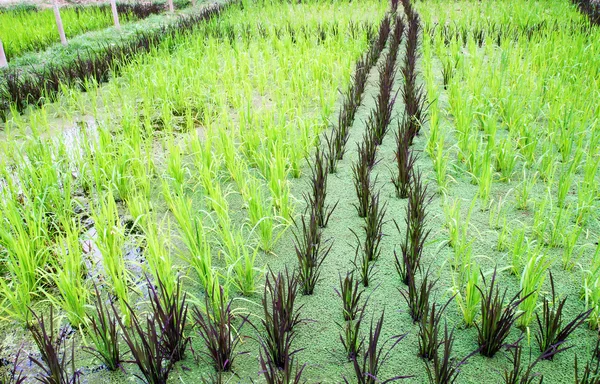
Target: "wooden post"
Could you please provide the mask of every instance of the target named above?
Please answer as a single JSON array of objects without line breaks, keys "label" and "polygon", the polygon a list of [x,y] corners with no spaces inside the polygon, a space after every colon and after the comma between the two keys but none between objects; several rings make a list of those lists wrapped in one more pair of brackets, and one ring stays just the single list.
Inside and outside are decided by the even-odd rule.
[{"label": "wooden post", "polygon": [[8,67],[8,63],[7,60],[3,46],[1,39],[0,42],[0,68]]},{"label": "wooden post", "polygon": [[57,0],[54,0],[54,13],[56,22],[62,45],[66,46],[67,44],[67,40],[65,34],[59,9]]},{"label": "wooden post", "polygon": [[173,0],[168,0],[169,11],[172,12],[174,12],[174,5]]},{"label": "wooden post", "polygon": [[118,12],[116,4],[116,0],[111,0],[111,6],[114,23],[116,29],[119,30],[121,29],[120,25]]}]

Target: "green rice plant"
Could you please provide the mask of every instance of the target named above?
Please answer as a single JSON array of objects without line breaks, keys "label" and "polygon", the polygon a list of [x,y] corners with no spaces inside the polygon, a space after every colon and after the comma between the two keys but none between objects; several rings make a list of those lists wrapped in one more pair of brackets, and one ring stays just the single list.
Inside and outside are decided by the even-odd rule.
[{"label": "green rice plant", "polygon": [[168,187],[162,191],[166,193],[165,197],[168,206],[175,218],[179,227],[179,233],[187,250],[187,254],[180,251],[182,259],[188,263],[196,272],[202,284],[206,291],[213,288],[213,273],[211,247],[209,239],[207,236],[207,230],[204,226],[202,215],[195,214],[192,205],[192,201],[188,196],[182,195],[172,195]]},{"label": "green rice plant", "polygon": [[478,289],[480,270],[476,262],[474,262],[469,265],[464,273],[466,277],[466,282],[461,286],[454,284],[452,288],[452,292],[462,314],[465,327],[474,326],[476,317],[479,311],[479,305],[481,301],[481,294]]},{"label": "green rice plant", "polygon": [[538,175],[537,172],[532,175],[527,172],[525,168],[523,170],[523,177],[521,182],[515,190],[515,197],[517,204],[517,208],[521,210],[527,210],[529,203],[530,195],[534,186],[536,185]]},{"label": "green rice plant", "polygon": [[151,206],[149,206],[146,214],[140,220],[143,233],[143,239],[145,243],[144,254],[151,275],[155,281],[160,281],[166,294],[170,295],[175,291],[177,280],[173,263],[170,251],[167,245],[170,241],[169,234],[171,233],[170,222],[167,220],[166,231],[159,231],[158,219],[157,215],[152,210]]},{"label": "green rice plant", "polygon": [[583,255],[584,247],[580,247],[580,251],[575,255],[575,249],[580,236],[583,231],[583,227],[576,224],[573,224],[568,232],[564,235],[564,239],[562,257],[562,265],[564,269],[571,272],[573,268],[578,262]]},{"label": "green rice plant", "polygon": [[595,205],[595,197],[598,189],[596,181],[597,170],[600,165],[600,156],[597,154],[589,153],[589,151],[583,167],[583,178],[582,182],[578,183],[577,190],[577,217],[576,222],[579,224],[584,224],[588,221],[590,212],[592,212]]},{"label": "green rice plant", "polygon": [[562,208],[565,206],[565,202],[573,184],[575,173],[573,169],[572,170],[570,166],[568,167],[565,166],[561,172],[559,178],[558,182],[557,201],[558,206]]},{"label": "green rice plant", "polygon": [[502,222],[500,226],[500,231],[498,234],[498,236],[496,244],[496,250],[500,252],[504,252],[508,250],[510,245],[509,241],[509,237],[510,233],[509,226],[506,217],[503,217]]},{"label": "green rice plant", "polygon": [[285,156],[281,151],[276,149],[273,156],[270,160],[269,169],[268,185],[273,200],[274,212],[285,220],[290,220],[292,213],[292,202],[290,192],[289,182],[287,178],[288,172]]},{"label": "green rice plant", "polygon": [[263,184],[256,178],[250,177],[247,183],[247,187],[241,192],[247,207],[250,225],[252,226],[252,231],[258,235],[259,243],[260,248],[265,252],[270,252],[279,238],[283,234],[283,230],[278,234],[275,233],[278,226],[276,223],[277,216],[273,216],[273,211],[272,200],[264,197],[263,188]]},{"label": "green rice plant", "polygon": [[523,313],[518,322],[519,326],[523,328],[527,328],[533,319],[537,305],[538,297],[546,276],[546,272],[551,266],[553,261],[542,252],[540,245],[534,249],[530,248],[527,256],[527,260],[522,272],[520,281],[521,297],[522,301],[518,307]]},{"label": "green rice plant", "polygon": [[535,209],[533,222],[532,227],[533,234],[541,244],[546,242],[546,234],[549,224],[550,220],[548,220],[552,212],[550,212],[552,203],[549,197],[551,195],[548,193],[544,198],[535,202],[534,207]]},{"label": "green rice plant", "polygon": [[446,197],[443,205],[445,221],[445,226],[447,229],[449,234],[449,238],[448,243],[451,247],[455,247],[459,241],[460,230],[459,227],[461,221],[460,218],[460,200],[456,198],[453,202],[449,202]]},{"label": "green rice plant", "polygon": [[520,275],[524,266],[525,262],[525,258],[529,253],[531,246],[530,240],[527,238],[525,229],[524,227],[520,227],[513,230],[511,234],[511,238],[512,246],[510,251],[511,259],[511,264],[510,268],[511,274],[516,275]]},{"label": "green rice plant", "polygon": [[171,181],[171,187],[175,189],[178,193],[182,193],[183,191],[186,173],[186,167],[183,162],[182,149],[179,145],[175,144],[173,136],[168,136],[165,145],[165,149],[168,154],[167,159],[167,173],[170,177]]},{"label": "green rice plant", "polygon": [[585,268],[581,267],[583,276],[582,287],[582,295],[585,301],[585,305],[586,309],[591,309],[592,311],[589,317],[590,328],[595,329],[600,329],[600,244],[598,244],[592,257],[589,267]]},{"label": "green rice plant", "polygon": [[252,248],[246,245],[247,241],[242,234],[240,230],[235,230],[235,233],[231,235],[233,244],[229,245],[226,251],[226,258],[227,268],[233,272],[233,283],[241,294],[245,296],[251,296],[256,290],[256,283],[261,271],[255,266],[255,262],[258,251],[258,247]]},{"label": "green rice plant", "polygon": [[508,136],[501,139],[499,143],[495,148],[496,152],[494,157],[496,162],[495,167],[496,171],[500,173],[500,181],[506,182],[510,182],[513,175],[515,167],[519,158],[513,139],[509,134]]},{"label": "green rice plant", "polygon": [[565,234],[567,230],[567,227],[570,221],[571,211],[570,207],[569,206],[565,207],[559,207],[554,210],[554,216],[548,220],[550,225],[549,237],[546,243],[551,247],[557,248],[563,245],[565,241]]},{"label": "green rice plant", "polygon": [[101,255],[102,259],[102,266],[105,274],[108,278],[110,289],[117,299],[122,313],[124,323],[129,323],[130,319],[130,314],[128,309],[129,297],[129,288],[132,278],[130,273],[126,266],[124,256],[125,234],[125,229],[121,222],[115,200],[110,189],[100,200],[92,210],[92,216],[94,220],[96,235],[93,240]]},{"label": "green rice plant", "polygon": [[47,264],[49,255],[46,243],[48,237],[47,226],[47,215],[43,205],[42,196],[32,201],[28,199],[23,208],[19,203],[19,197],[11,194],[3,194],[2,207],[0,213],[3,225],[0,225],[0,244],[5,248],[3,267],[10,279],[0,278],[0,288],[4,301],[7,305],[3,305],[3,310],[11,317],[17,319],[26,326],[31,320],[30,306],[33,298],[37,295],[41,280],[40,272]]},{"label": "green rice plant", "polygon": [[83,258],[83,250],[79,237],[80,229],[77,223],[73,222],[64,228],[65,236],[58,239],[54,257],[50,259],[52,272],[48,273],[47,277],[58,290],[58,295],[54,294],[48,290],[43,290],[48,299],[64,311],[71,326],[78,327],[85,323],[86,315],[86,309],[89,299],[89,292],[90,288],[85,279],[86,270]]},{"label": "green rice plant", "polygon": [[448,178],[449,176],[447,172],[448,167],[450,160],[448,152],[444,150],[445,135],[441,133],[438,141],[434,144],[433,153],[433,165],[437,184],[439,193],[444,193],[447,191],[449,182]]}]

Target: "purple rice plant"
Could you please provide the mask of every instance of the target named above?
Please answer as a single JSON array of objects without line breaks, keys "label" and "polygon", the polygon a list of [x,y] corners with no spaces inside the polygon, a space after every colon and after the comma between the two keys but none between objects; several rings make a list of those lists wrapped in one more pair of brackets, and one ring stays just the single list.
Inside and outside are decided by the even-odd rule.
[{"label": "purple rice plant", "polygon": [[297,384],[306,383],[306,381],[302,379],[302,375],[307,364],[300,366],[295,361],[295,356],[291,356],[286,362],[286,365],[282,368],[278,368],[270,359],[270,355],[266,353],[263,354],[263,349],[259,353],[259,361],[261,369],[259,373],[263,375],[266,383],[269,384]]},{"label": "purple rice plant", "polygon": [[381,241],[384,236],[383,229],[384,221],[387,208],[387,202],[380,203],[380,192],[371,192],[370,201],[367,210],[367,214],[365,218],[365,223],[363,227],[365,234],[364,250],[369,261],[376,261],[379,257],[381,252],[380,245]]},{"label": "purple rice plant", "polygon": [[[505,305],[507,290],[506,288],[501,296],[500,289],[495,285],[496,281],[496,268],[492,276],[489,287],[484,291],[481,287],[477,286],[482,298],[481,303],[481,317],[479,322],[475,323],[478,334],[479,353],[487,357],[493,357],[501,348],[505,346],[505,340],[509,336],[511,328],[523,313],[518,313],[518,307],[522,301],[526,299],[529,295],[519,299],[521,292],[519,292],[509,300]],[[485,287],[486,284],[485,277],[482,272],[482,280]]]},{"label": "purple rice plant", "polygon": [[141,373],[134,373],[134,375],[144,383],[149,384],[165,384],[174,366],[174,362],[171,356],[164,356],[163,336],[160,322],[152,315],[146,316],[145,326],[127,302],[128,309],[131,315],[131,325],[129,328],[118,315],[117,310],[113,304],[113,311],[118,321],[125,342],[129,349],[133,359],[128,362],[136,365]]},{"label": "purple rice plant", "polygon": [[575,384],[600,384],[600,361],[593,356],[588,360],[584,366],[583,373],[579,373],[578,361],[577,354],[575,354],[574,362],[575,380]]},{"label": "purple rice plant", "polygon": [[158,286],[158,290],[150,281],[147,276],[148,293],[150,298],[152,314],[158,325],[161,333],[161,341],[160,346],[162,350],[162,354],[174,363],[183,359],[186,350],[191,340],[185,333],[187,322],[188,306],[186,302],[187,298],[187,292],[182,293],[181,284],[181,280],[178,279],[173,291],[169,293],[163,282],[158,278],[157,282]]},{"label": "purple rice plant", "polygon": [[[315,153],[314,163],[308,165],[311,169],[311,179],[310,177],[311,193],[306,196],[307,204],[316,217],[318,226],[322,229],[326,227],[331,216],[337,205],[337,202],[332,206],[326,205],[327,189],[327,181],[328,175],[326,161],[325,157],[318,146]],[[329,156],[332,156],[331,152]]]},{"label": "purple rice plant", "polygon": [[356,238],[355,255],[354,259],[352,263],[356,272],[357,272],[361,282],[364,287],[368,287],[372,277],[373,277],[375,264],[370,261],[369,257],[369,253],[365,249],[358,235],[351,229],[350,229]]},{"label": "purple rice plant", "polygon": [[30,361],[41,369],[40,376],[35,379],[44,384],[79,384],[81,372],[76,369],[74,357],[75,351],[74,341],[69,355],[68,356],[67,337],[69,330],[67,326],[62,327],[57,332],[54,326],[54,318],[52,306],[47,321],[43,315],[38,316],[35,312],[31,311],[36,324],[29,326],[29,330],[41,354],[41,359],[34,358],[33,356],[29,356]]},{"label": "purple rice plant", "polygon": [[[410,278],[412,274],[419,269],[424,246],[430,232],[426,227],[427,221],[427,214],[426,209],[432,199],[427,192],[427,186],[423,184],[420,173],[416,171],[411,178],[413,181],[409,190],[408,201],[405,220],[406,226],[405,236],[401,248],[401,259],[396,251],[394,252],[395,256],[395,267],[400,276],[403,283],[408,284]],[[398,223],[394,220],[397,230],[401,233]]]},{"label": "purple rice plant", "polygon": [[[390,353],[406,335],[398,335],[392,337],[379,346],[379,340],[381,335],[384,317],[384,311],[375,325],[372,318],[369,336],[366,340],[366,348],[360,360],[356,355],[353,360],[353,365],[356,377],[356,381],[350,381],[344,377],[344,382],[348,384],[351,382],[361,384],[365,384],[388,383],[412,377],[413,376],[397,376],[387,379],[379,378],[379,371],[389,358]],[[389,347],[385,348],[388,343],[392,343]]]},{"label": "purple rice plant", "polygon": [[354,278],[354,272],[347,272],[343,279],[341,275],[339,277],[339,289],[333,289],[342,301],[342,306],[343,320],[345,321],[354,320],[363,308],[360,305],[361,298],[364,292],[359,287],[360,282]]},{"label": "purple rice plant", "polygon": [[94,284],[96,299],[96,311],[95,315],[88,315],[89,335],[94,345],[93,347],[84,347],[84,350],[100,360],[109,370],[114,371],[122,366],[122,358],[119,345],[119,328],[118,323],[115,317],[104,303],[98,287]]},{"label": "purple rice plant", "polygon": [[429,269],[424,273],[422,273],[421,283],[417,285],[415,271],[410,271],[408,282],[408,286],[406,290],[399,289],[399,291],[405,300],[408,306],[410,315],[414,322],[419,322],[422,318],[428,314],[430,303],[430,297],[437,280],[429,280]]},{"label": "purple rice plant", "polygon": [[365,310],[368,300],[365,301],[357,310],[357,312],[353,319],[345,321],[341,323],[337,323],[341,331],[339,338],[345,351],[348,361],[353,361],[358,355],[364,344],[364,337],[362,337],[360,330],[365,314]]},{"label": "purple rice plant", "polygon": [[418,323],[419,327],[418,338],[419,352],[419,356],[424,359],[430,361],[434,359],[439,345],[439,336],[441,332],[441,324],[442,316],[448,306],[454,297],[451,297],[444,305],[438,306],[435,302],[428,308],[424,311]]},{"label": "purple rice plant", "polygon": [[396,143],[395,160],[397,172],[392,172],[391,180],[395,188],[396,194],[397,197],[403,199],[408,197],[411,182],[411,178],[413,174],[416,161],[418,157],[410,150],[410,139],[406,127],[402,124],[398,122],[398,130],[396,134]]},{"label": "purple rice plant", "polygon": [[[452,350],[455,338],[454,330],[449,332],[448,329],[447,323],[444,324],[444,335],[442,341],[440,342],[431,362],[427,361],[426,365],[429,382],[432,384],[452,384],[456,381],[461,371],[461,367],[465,364],[470,357],[477,353],[477,349],[462,359],[460,360],[457,358],[452,356]],[[442,349],[440,354],[440,348]]]},{"label": "purple rice plant", "polygon": [[368,164],[360,158],[361,156],[359,151],[359,161],[352,164],[353,179],[358,202],[359,203],[354,205],[357,210],[358,216],[364,218],[367,214],[371,195],[377,179],[371,181],[371,170]]},{"label": "purple rice plant", "polygon": [[284,370],[293,368],[292,361],[293,356],[301,350],[292,350],[292,344],[296,337],[296,327],[304,320],[300,320],[300,311],[303,306],[297,307],[295,302],[298,290],[298,281],[294,272],[290,275],[287,268],[284,273],[275,274],[271,271],[267,274],[262,302],[263,310],[263,316],[261,322],[265,332],[258,339],[265,363],[270,367],[269,371],[274,372],[278,370],[284,375],[290,375]]},{"label": "purple rice plant", "polygon": [[523,337],[522,335],[515,343],[507,346],[507,349],[511,355],[509,359],[511,363],[510,369],[505,369],[502,374],[503,384],[532,384],[536,381],[540,384],[543,382],[543,376],[533,371],[535,365],[541,361],[541,357],[535,360],[526,366],[522,365],[522,352],[523,348],[521,344]]},{"label": "purple rice plant", "polygon": [[[2,369],[3,362],[0,360],[0,384],[23,384],[27,380],[27,376],[23,375],[23,371],[19,369],[20,360],[22,349],[20,348],[17,352],[13,361],[12,362],[12,367],[8,368]],[[1,344],[0,346],[0,353],[3,352]]]},{"label": "purple rice plant", "polygon": [[390,51],[386,60],[381,63],[378,68],[379,76],[379,92],[375,100],[375,108],[372,112],[372,124],[366,125],[373,130],[372,135],[374,139],[374,145],[380,146],[388,130],[392,115],[393,108],[397,94],[392,95],[396,68],[396,61],[394,52]]},{"label": "purple rice plant", "polygon": [[538,331],[535,336],[535,338],[544,359],[552,360],[555,355],[572,347],[570,346],[563,347],[569,335],[585,322],[591,313],[591,309],[579,314],[571,321],[563,326],[563,309],[567,299],[566,297],[559,301],[556,296],[552,273],[550,271],[550,280],[552,296],[551,301],[544,297],[542,307],[542,318],[536,312],[536,318],[538,326]]},{"label": "purple rice plant", "polygon": [[307,215],[301,216],[301,228],[297,228],[293,233],[295,250],[298,261],[298,278],[301,288],[301,292],[305,295],[312,295],[315,287],[320,277],[320,267],[330,252],[333,244],[330,242],[321,240],[321,231],[318,225],[318,219],[315,212],[311,211],[307,221]]},{"label": "purple rice plant", "polygon": [[213,365],[219,376],[221,372],[227,372],[231,371],[235,358],[246,352],[235,352],[239,344],[243,339],[240,332],[247,321],[247,317],[242,317],[242,322],[236,329],[234,326],[235,317],[232,310],[232,300],[226,303],[223,288],[220,286],[214,288],[221,290],[218,303],[211,300],[209,295],[206,296],[205,303],[205,312],[196,307],[193,308],[193,318],[199,334],[203,341],[206,347],[206,351],[202,353],[206,361]]}]

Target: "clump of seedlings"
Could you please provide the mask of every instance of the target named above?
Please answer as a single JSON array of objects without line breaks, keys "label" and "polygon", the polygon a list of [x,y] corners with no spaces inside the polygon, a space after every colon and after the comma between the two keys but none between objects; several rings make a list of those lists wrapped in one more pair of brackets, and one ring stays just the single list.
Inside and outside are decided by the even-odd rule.
[{"label": "clump of seedlings", "polygon": [[544,359],[552,360],[555,355],[572,347],[570,346],[564,346],[569,335],[585,322],[591,313],[591,309],[578,314],[574,319],[563,326],[563,309],[567,299],[566,297],[561,300],[558,300],[555,293],[554,283],[552,274],[550,271],[550,278],[552,298],[551,301],[544,297],[542,305],[542,314],[541,319],[536,311],[536,318],[539,329],[535,336],[540,351]]},{"label": "clump of seedlings", "polygon": [[412,271],[410,265],[407,270],[408,274],[408,286],[407,290],[399,289],[407,304],[409,309],[409,313],[414,322],[419,322],[426,314],[427,316],[430,306],[430,297],[437,280],[429,281],[429,270],[422,274],[421,283],[417,285],[416,278],[416,271]]},{"label": "clump of seedlings", "polygon": [[[429,382],[432,384],[442,384],[455,383],[461,371],[461,367],[466,364],[467,360],[475,354],[477,350],[472,352],[461,360],[452,356],[452,351],[455,338],[454,330],[449,332],[447,324],[445,322],[443,339],[439,344],[431,362],[427,362],[426,366]],[[440,348],[442,349],[440,354]]]},{"label": "clump of seedlings", "polygon": [[67,326],[62,327],[57,331],[54,324],[55,320],[51,306],[49,316],[46,320],[43,315],[39,316],[32,310],[32,314],[36,324],[29,326],[30,333],[36,344],[41,355],[41,359],[34,358],[33,356],[29,356],[29,360],[41,369],[41,374],[35,379],[44,384],[76,384],[80,382],[80,378],[81,372],[76,369],[74,357],[75,351],[75,344],[73,343],[70,351],[68,351],[67,342],[67,337],[69,330]]},{"label": "clump of seedlings", "polygon": [[352,165],[353,179],[358,202],[355,206],[357,210],[359,217],[366,217],[372,192],[377,180],[371,180],[371,168],[362,156],[363,152],[359,149],[359,161],[353,164]]},{"label": "clump of seedlings", "polygon": [[392,176],[391,180],[395,188],[396,196],[403,199],[408,197],[411,182],[411,178],[413,174],[416,161],[418,157],[410,150],[410,138],[405,126],[399,122],[396,134],[396,142],[395,161],[397,172],[392,172]]},{"label": "clump of seedlings", "polygon": [[361,297],[364,291],[359,289],[360,282],[354,279],[354,272],[348,272],[344,278],[340,277],[340,288],[334,290],[342,300],[343,314],[344,323],[337,323],[341,330],[340,339],[346,353],[348,360],[351,361],[357,356],[362,347],[364,341],[360,333],[360,328],[365,315],[365,311],[368,301],[368,296],[361,304]]},{"label": "clump of seedlings", "polygon": [[[356,356],[352,360],[356,377],[356,381],[350,381],[344,377],[344,382],[347,384],[353,383],[364,384],[373,384],[381,382],[387,383],[412,377],[413,376],[396,376],[385,380],[378,377],[381,368],[389,358],[390,353],[406,335],[401,335],[393,336],[382,344],[378,346],[381,335],[384,317],[384,311],[375,325],[372,320],[366,347],[361,359]],[[386,348],[386,344],[392,342],[390,346]]]},{"label": "clump of seedlings", "polygon": [[323,262],[331,250],[333,243],[321,239],[322,233],[318,225],[318,219],[314,211],[311,209],[310,216],[304,215],[301,218],[301,227],[297,227],[293,233],[295,250],[298,261],[298,279],[300,283],[302,293],[308,295],[312,295],[320,276],[320,268]]},{"label": "clump of seedlings", "polygon": [[185,333],[187,322],[188,306],[186,302],[187,298],[187,293],[181,291],[181,280],[178,279],[172,292],[168,292],[163,282],[157,278],[158,290],[147,277],[148,291],[151,305],[152,315],[157,322],[162,334],[160,346],[163,356],[168,359],[173,363],[177,362],[183,359],[186,350],[191,340]]},{"label": "clump of seedlings", "polygon": [[[479,351],[483,356],[492,357],[503,347],[512,327],[522,314],[518,312],[518,307],[525,298],[519,298],[520,292],[513,296],[505,305],[507,290],[506,288],[501,296],[500,289],[495,285],[496,281],[496,270],[494,270],[489,286],[485,291],[478,286],[477,288],[481,294],[481,317],[479,322],[475,323],[478,334]],[[485,287],[486,284],[485,277],[482,273],[482,280]]]},{"label": "clump of seedlings", "polygon": [[[261,321],[264,332],[259,336],[258,341],[260,345],[260,362],[265,379],[270,383],[287,383],[290,378],[301,375],[303,369],[297,369],[297,373],[293,373],[294,368],[298,368],[294,364],[294,357],[302,349],[293,349],[292,345],[297,335],[296,328],[303,321],[300,317],[301,306],[296,306],[296,301],[298,289],[298,282],[295,273],[289,274],[287,268],[284,273],[275,274],[271,271],[267,274],[262,302],[263,310],[263,317]],[[258,331],[257,326],[252,326]]]},{"label": "clump of seedlings", "polygon": [[437,353],[438,348],[440,344],[439,340],[439,336],[441,332],[441,322],[443,314],[453,298],[450,298],[445,304],[440,306],[434,302],[430,307],[426,308],[418,323],[419,327],[418,338],[419,352],[419,356],[425,360],[430,361],[434,359]]},{"label": "clump of seedlings", "polygon": [[327,189],[327,179],[328,175],[325,157],[318,146],[317,146],[315,154],[314,163],[309,165],[311,169],[311,177],[310,181],[311,189],[311,193],[305,196],[308,206],[315,216],[319,227],[322,228],[326,227],[331,215],[337,206],[337,202],[332,206],[326,205]]},{"label": "clump of seedlings", "polygon": [[96,308],[96,313],[88,316],[89,335],[94,345],[93,347],[84,347],[84,350],[91,354],[100,360],[109,370],[114,371],[121,367],[123,363],[119,345],[119,340],[120,334],[117,320],[114,315],[104,303],[101,295],[97,286],[95,284]]},{"label": "clump of seedlings", "polygon": [[223,287],[219,286],[214,289],[219,289],[220,291],[217,303],[210,299],[208,294],[205,299],[205,312],[197,307],[193,307],[193,316],[198,332],[204,343],[207,351],[201,352],[205,357],[207,362],[211,363],[217,371],[217,375],[220,379],[222,372],[227,372],[231,371],[235,358],[245,352],[235,352],[242,339],[240,332],[247,320],[244,316],[240,325],[235,328],[234,323],[235,317],[231,306],[232,300],[226,303]]},{"label": "clump of seedlings", "polygon": [[[158,291],[154,286],[147,278],[148,294],[150,298],[152,313],[146,316],[145,323],[141,321],[127,302],[127,306],[131,316],[131,327],[127,326],[122,319],[118,318],[119,325],[125,341],[133,358],[133,362],[138,368],[141,374],[135,373],[134,375],[145,383],[152,384],[165,383],[175,363],[182,358],[185,351],[190,342],[190,338],[185,335],[185,329],[187,321],[187,313],[186,294],[181,295],[181,283],[178,279],[174,292],[168,293],[160,280]],[[117,316],[117,310],[113,305],[113,310]]]},{"label": "clump of seedlings", "polygon": [[541,361],[541,356],[526,366],[523,366],[522,361],[522,352],[523,348],[521,344],[523,337],[521,336],[515,343],[507,346],[507,350],[509,351],[511,364],[510,369],[505,369],[502,375],[503,383],[508,384],[532,384],[537,380],[539,384],[543,383],[543,376],[533,371],[535,365]]},{"label": "clump of seedlings", "polygon": [[[427,219],[427,214],[426,209],[430,202],[432,197],[427,194],[427,186],[423,184],[420,173],[418,172],[411,177],[413,181],[409,189],[408,204],[407,204],[405,221],[406,225],[405,237],[401,246],[401,258],[395,250],[395,263],[396,269],[403,283],[408,284],[412,274],[419,269],[422,255],[425,243],[430,231],[426,229]],[[398,232],[402,232],[397,222],[394,221]]]}]

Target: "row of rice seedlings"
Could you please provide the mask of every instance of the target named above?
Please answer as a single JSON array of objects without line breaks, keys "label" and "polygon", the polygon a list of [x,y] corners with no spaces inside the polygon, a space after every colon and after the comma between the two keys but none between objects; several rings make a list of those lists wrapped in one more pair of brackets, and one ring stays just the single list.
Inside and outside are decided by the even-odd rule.
[{"label": "row of rice seedlings", "polygon": [[[8,60],[26,52],[41,50],[59,41],[54,14],[50,8],[33,12],[12,11],[0,14],[0,38],[3,42]],[[113,22],[110,6],[106,5],[99,6],[78,6],[62,7],[60,11],[62,21],[65,28],[65,33],[68,38],[90,31],[101,29],[111,26]],[[154,3],[138,4],[118,3],[117,8],[120,20],[126,22],[142,19],[154,14],[162,13],[165,9],[164,4]]]},{"label": "row of rice seedlings", "polygon": [[[525,77],[521,75],[533,57],[546,57],[548,42],[564,38],[557,31],[563,31],[576,42],[568,56],[576,60],[587,60],[588,54],[580,49],[594,32],[586,29],[585,22],[568,9],[564,17],[540,36],[535,32],[512,47],[508,43],[510,36],[502,36],[497,43],[488,36],[478,43],[476,36],[469,35],[462,40],[436,33],[426,21],[431,36],[425,38],[430,45],[424,52],[436,51],[443,64],[448,62],[447,79],[451,109],[457,129],[459,148],[459,160],[463,161],[479,187],[479,196],[485,206],[489,200],[493,181],[509,182],[517,178],[520,182],[513,191],[517,206],[524,210],[531,210],[538,184],[545,183],[547,192],[536,202],[531,237],[528,220],[523,230],[507,231],[508,223],[501,226],[498,249],[509,251],[512,272],[521,277],[524,285],[533,293],[526,306],[528,315],[520,321],[520,325],[531,322],[537,302],[537,284],[546,272],[525,268],[532,260],[546,253],[544,247],[561,247],[563,269],[571,270],[581,262],[586,280],[589,247],[582,236],[588,230],[589,208],[595,204],[588,198],[594,189],[589,183],[596,178],[594,166],[598,158],[594,146],[597,129],[586,107],[579,103],[567,107],[563,101],[578,92],[573,88],[559,90],[558,83],[553,82],[552,93],[562,95],[547,108],[551,123],[547,127],[531,124],[536,115],[531,113],[543,97],[528,73]],[[478,74],[495,73],[487,79],[483,88],[474,84],[473,80]],[[516,59],[518,53],[545,39],[533,53],[529,49],[525,60]],[[473,20],[463,19],[457,24],[466,29],[478,23],[479,17],[474,15]],[[500,45],[504,53],[502,59],[492,52],[492,44]],[[461,46],[470,51],[483,53],[470,56],[456,53]],[[483,65],[484,54],[494,58],[494,62]],[[584,79],[591,75],[584,69],[577,78]],[[592,87],[583,86],[583,93],[593,92]],[[508,80],[518,77],[522,80],[518,85]],[[469,117],[477,114],[484,116],[478,121]],[[524,22],[517,20],[516,25],[529,27]],[[501,80],[496,73],[503,73],[507,80]],[[502,4],[503,14],[512,14]],[[438,91],[433,84],[431,94],[436,95]],[[432,138],[431,153],[435,152]],[[483,98],[491,102],[484,105]],[[558,5],[552,12],[562,8]],[[578,185],[574,192],[572,184]],[[571,28],[568,23],[577,27]]]},{"label": "row of rice seedlings", "polygon": [[30,70],[25,73],[15,69],[3,71],[0,81],[0,92],[5,102],[0,107],[0,118],[4,119],[9,113],[13,115],[18,114],[25,110],[28,105],[39,105],[49,101],[54,101],[64,88],[87,82],[92,79],[94,83],[101,83],[108,80],[111,71],[118,71],[122,67],[116,64],[124,64],[129,63],[139,54],[146,53],[163,41],[169,41],[184,31],[189,31],[199,24],[213,17],[228,7],[230,3],[212,5],[202,9],[199,13],[180,18],[175,23],[150,33],[145,32],[136,34],[132,39],[119,45],[110,45],[77,57],[75,60],[62,64],[53,64]]}]

